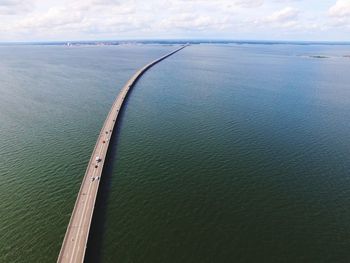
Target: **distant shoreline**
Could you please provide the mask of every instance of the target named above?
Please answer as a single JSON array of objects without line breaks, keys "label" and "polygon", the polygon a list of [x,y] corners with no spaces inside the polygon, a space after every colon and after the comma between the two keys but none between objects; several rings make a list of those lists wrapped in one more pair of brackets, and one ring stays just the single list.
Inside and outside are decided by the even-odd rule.
[{"label": "distant shoreline", "polygon": [[124,45],[153,44],[167,45],[184,44],[188,43],[191,44],[223,44],[252,45],[256,44],[263,45],[350,45],[350,42],[344,41],[280,41],[252,40],[193,40],[179,39],[181,40],[110,40],[76,41],[51,41],[29,42],[0,42],[0,46],[7,45],[56,45],[79,46],[103,46],[120,45]]}]

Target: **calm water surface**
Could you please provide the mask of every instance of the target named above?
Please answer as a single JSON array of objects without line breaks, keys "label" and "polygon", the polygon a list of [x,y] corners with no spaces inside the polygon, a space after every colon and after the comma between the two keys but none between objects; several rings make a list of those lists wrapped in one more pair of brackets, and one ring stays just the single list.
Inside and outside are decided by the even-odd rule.
[{"label": "calm water surface", "polygon": [[169,51],[173,47],[153,46],[85,47],[43,46],[0,46],[0,224],[0,262],[55,262],[57,258],[78,190],[97,137],[106,116],[118,92],[134,71],[150,61]]},{"label": "calm water surface", "polygon": [[[115,262],[349,262],[350,232],[350,59],[342,56],[350,54],[349,46],[230,45],[194,45],[153,67],[137,84],[129,97],[113,141],[105,171],[88,248],[88,261]],[[78,189],[99,130],[117,92],[137,68],[174,48],[169,46],[63,47],[37,46],[1,46],[0,54],[0,262],[52,262],[56,260]],[[311,58],[310,55],[326,55],[325,59]]]}]

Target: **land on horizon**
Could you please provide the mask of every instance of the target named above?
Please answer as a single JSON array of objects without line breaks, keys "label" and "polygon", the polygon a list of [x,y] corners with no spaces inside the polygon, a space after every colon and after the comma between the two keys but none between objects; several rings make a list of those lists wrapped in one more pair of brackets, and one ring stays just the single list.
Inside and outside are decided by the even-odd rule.
[{"label": "land on horizon", "polygon": [[314,41],[292,40],[261,40],[219,39],[123,39],[121,40],[78,40],[42,41],[10,41],[0,42],[0,45],[15,44],[20,44],[27,45],[25,44],[40,45],[110,45],[133,44],[195,44],[264,44],[268,45],[273,44],[282,44],[305,45],[350,45],[350,41]]}]

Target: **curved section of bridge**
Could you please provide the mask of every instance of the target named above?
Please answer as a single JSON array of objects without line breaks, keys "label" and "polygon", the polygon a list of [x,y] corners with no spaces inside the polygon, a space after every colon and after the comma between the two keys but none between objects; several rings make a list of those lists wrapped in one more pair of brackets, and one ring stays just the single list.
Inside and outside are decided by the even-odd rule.
[{"label": "curved section of bridge", "polygon": [[80,188],[72,214],[67,229],[60,252],[57,262],[83,262],[85,254],[87,242],[95,204],[103,169],[110,140],[112,134],[116,124],[120,110],[129,91],[135,84],[140,77],[149,69],[156,64],[184,48],[188,45],[185,45],[148,64],[135,73],[122,89],[113,104],[109,113],[108,114],[97,140],[95,147],[93,151]]}]

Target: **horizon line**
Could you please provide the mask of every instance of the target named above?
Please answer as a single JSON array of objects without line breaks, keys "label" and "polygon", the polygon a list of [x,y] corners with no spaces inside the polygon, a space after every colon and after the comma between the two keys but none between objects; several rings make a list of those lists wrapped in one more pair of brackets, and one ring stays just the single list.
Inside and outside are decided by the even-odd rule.
[{"label": "horizon line", "polygon": [[182,44],[186,43],[195,44],[211,44],[209,43],[218,44],[228,44],[232,43],[247,44],[309,44],[329,44],[350,45],[350,40],[346,41],[338,40],[283,40],[261,39],[228,39],[224,38],[220,39],[204,38],[189,39],[185,38],[140,38],[131,39],[124,38],[126,39],[105,39],[95,40],[91,39],[85,40],[48,40],[20,41],[0,41],[0,45],[7,44],[69,44],[97,44],[101,43],[110,44],[129,44],[133,43],[150,44]]}]

